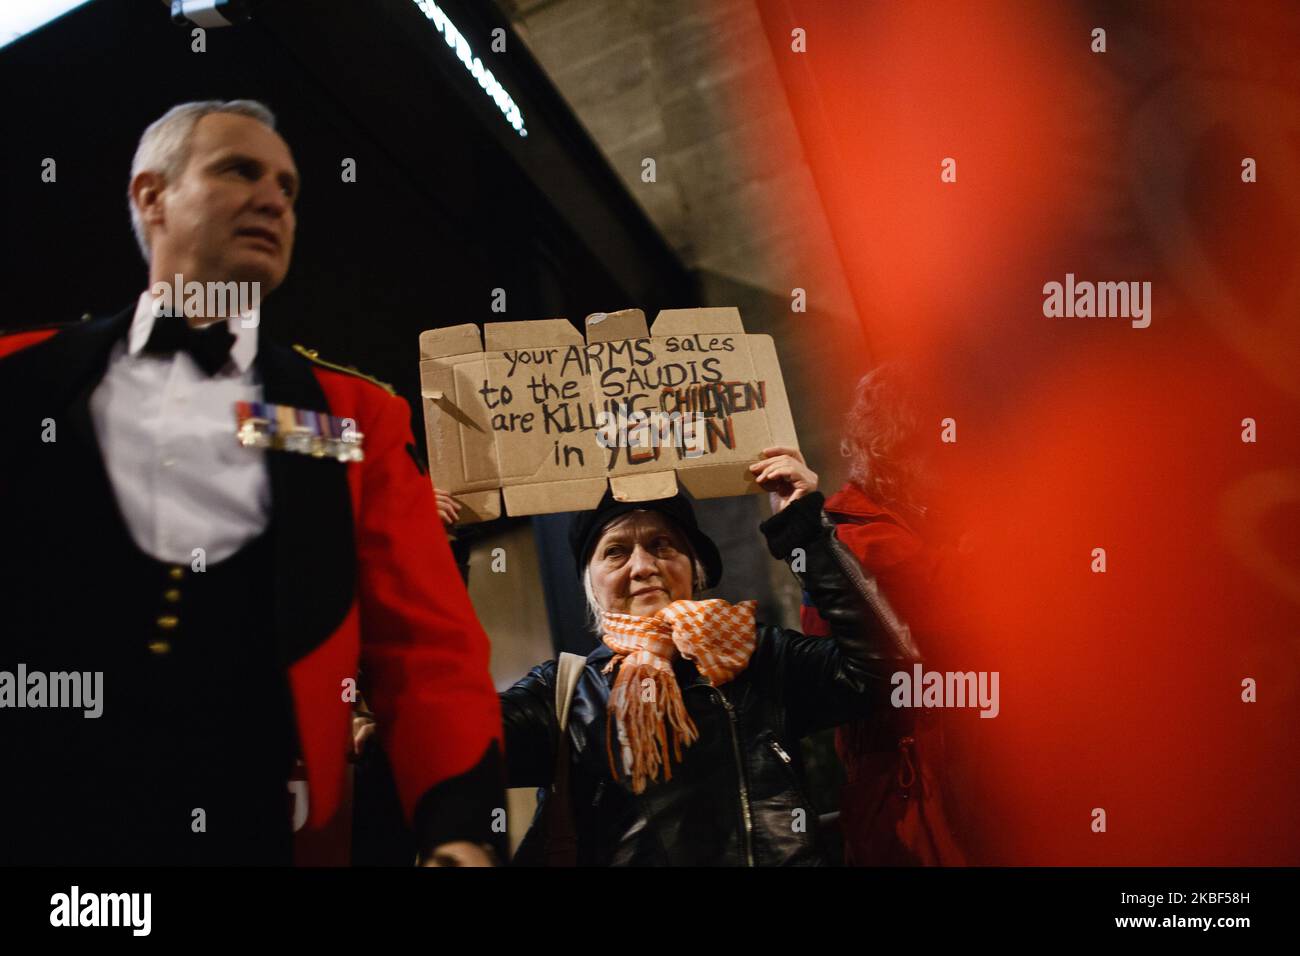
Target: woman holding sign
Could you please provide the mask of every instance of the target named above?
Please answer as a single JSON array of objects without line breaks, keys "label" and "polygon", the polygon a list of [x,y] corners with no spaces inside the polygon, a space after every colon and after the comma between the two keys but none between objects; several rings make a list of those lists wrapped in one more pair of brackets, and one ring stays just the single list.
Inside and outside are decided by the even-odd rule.
[{"label": "woman holding sign", "polygon": [[879,593],[831,533],[815,476],[795,449],[771,448],[751,468],[759,484],[771,493],[774,515],[760,526],[772,555],[789,563],[828,625],[832,640],[817,640],[754,620],[754,601],[696,600],[697,593],[717,584],[723,570],[717,547],[699,528],[685,496],[646,502],[617,502],[608,494],[595,510],[583,513],[573,525],[570,543],[603,644],[571,671],[550,660],[501,695],[510,786],[544,787],[544,802],[515,862],[557,865],[814,865],[828,862],[817,842],[817,819],[790,757],[803,735],[888,708],[889,674],[907,663],[903,648],[875,610]]}]

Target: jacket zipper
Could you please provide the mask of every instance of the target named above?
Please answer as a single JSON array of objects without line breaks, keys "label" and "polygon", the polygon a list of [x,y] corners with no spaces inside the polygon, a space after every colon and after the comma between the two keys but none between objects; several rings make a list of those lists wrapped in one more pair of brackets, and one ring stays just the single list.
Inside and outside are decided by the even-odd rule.
[{"label": "jacket zipper", "polygon": [[830,529],[830,548],[838,563],[859,593],[871,608],[889,635],[896,650],[905,658],[911,660],[921,660],[921,654],[912,639],[909,626],[900,620],[873,579],[868,579],[856,559],[836,536],[834,524],[823,516],[823,521]]},{"label": "jacket zipper", "polygon": [[752,839],[753,823],[748,790],[741,755],[734,707],[721,690],[714,688],[727,712],[740,789],[741,806],[744,829],[746,857],[746,866],[755,867]]},{"label": "jacket zipper", "polygon": [[795,785],[795,789],[802,801],[811,805],[811,801],[808,801],[798,774],[794,770],[792,758],[784,749],[775,737],[771,737],[768,742],[770,747],[775,753],[786,765],[792,775],[793,781]]}]

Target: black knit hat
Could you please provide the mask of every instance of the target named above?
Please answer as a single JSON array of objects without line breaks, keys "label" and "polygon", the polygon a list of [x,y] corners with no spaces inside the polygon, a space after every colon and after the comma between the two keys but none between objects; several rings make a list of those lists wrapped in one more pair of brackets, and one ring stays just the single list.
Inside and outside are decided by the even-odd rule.
[{"label": "black knit hat", "polygon": [[717,586],[722,574],[722,560],[716,545],[698,526],[690,500],[681,491],[674,497],[645,501],[619,501],[614,498],[611,490],[607,490],[601,501],[594,510],[579,513],[571,524],[569,537],[579,578],[583,575],[589,557],[605,527],[619,517],[638,510],[655,511],[667,516],[688,539],[705,572],[704,589]]}]

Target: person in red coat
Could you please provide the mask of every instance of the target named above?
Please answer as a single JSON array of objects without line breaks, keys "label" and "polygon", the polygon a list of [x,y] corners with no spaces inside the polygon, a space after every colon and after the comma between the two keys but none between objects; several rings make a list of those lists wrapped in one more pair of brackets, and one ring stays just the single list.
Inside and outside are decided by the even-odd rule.
[{"label": "person in red coat", "polygon": [[[294,832],[325,832],[348,812],[345,792],[353,704],[364,691],[425,865],[487,865],[502,851],[503,773],[499,703],[488,670],[489,646],[454,563],[428,479],[414,452],[407,404],[384,385],[258,338],[259,312],[187,292],[241,282],[268,296],[288,272],[295,231],[296,165],[267,108],[250,100],[176,106],[146,130],[132,166],[131,217],[149,269],[150,289],[121,313],[63,329],[0,337],[0,398],[13,431],[0,475],[0,599],[12,618],[0,641],[0,760],[7,772],[0,799],[0,861],[12,863],[283,864],[294,859]],[[287,781],[301,761],[308,797],[293,819]]]},{"label": "person in red coat", "polygon": [[[955,548],[935,545],[926,539],[927,509],[922,503],[924,477],[915,410],[905,376],[894,366],[884,365],[865,375],[858,384],[854,404],[847,416],[842,452],[850,461],[850,479],[826,501],[825,512],[836,525],[836,536],[875,580],[890,607],[905,626],[915,654],[931,662],[951,628],[949,588],[959,561]],[[847,865],[956,865],[966,860],[953,826],[949,803],[952,788],[945,759],[940,718],[935,712],[896,709],[876,719],[838,727],[835,745],[847,778],[840,799],[840,819]],[[804,634],[822,636],[829,631],[816,609],[807,604],[800,610]]]}]

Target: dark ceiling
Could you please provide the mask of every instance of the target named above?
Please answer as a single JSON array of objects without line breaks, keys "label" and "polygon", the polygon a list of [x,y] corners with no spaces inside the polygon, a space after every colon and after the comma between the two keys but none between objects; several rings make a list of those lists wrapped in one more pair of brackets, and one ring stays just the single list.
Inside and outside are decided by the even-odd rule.
[{"label": "dark ceiling", "polygon": [[[172,24],[164,5],[146,0],[97,0],[0,51],[0,88],[6,93],[0,166],[4,288],[9,292],[0,328],[14,329],[118,310],[142,291],[148,277],[131,235],[125,198],[130,160],[142,129],[174,103],[194,99],[260,98],[274,109],[304,179],[294,263],[287,280],[265,306],[265,333],[278,341],[306,343],[331,360],[354,365],[397,386],[418,411],[417,334],[425,328],[458,323],[568,316],[639,305],[651,315],[661,307],[696,305],[692,280],[626,191],[525,48],[512,34],[505,54],[490,52],[490,29],[510,26],[489,3],[440,4],[522,108],[530,135],[523,139],[508,125],[412,0],[345,2],[263,0],[250,24],[206,32],[207,51],[192,52],[190,31]],[[507,290],[506,315],[490,310],[493,288]],[[344,157],[357,160],[357,182],[340,181]],[[42,160],[57,161],[57,183],[41,182]]]}]

